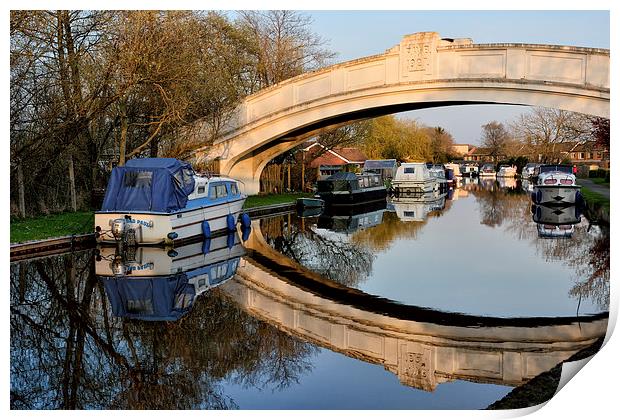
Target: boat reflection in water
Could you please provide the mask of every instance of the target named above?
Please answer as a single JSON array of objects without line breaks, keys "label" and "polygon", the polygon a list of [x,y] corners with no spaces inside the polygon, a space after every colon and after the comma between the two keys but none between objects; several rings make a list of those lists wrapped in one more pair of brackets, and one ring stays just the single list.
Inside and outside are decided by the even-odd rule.
[{"label": "boat reflection in water", "polygon": [[498,184],[501,189],[508,189],[512,190],[517,189],[518,186],[517,179],[513,177],[498,177],[497,180]]},{"label": "boat reflection in water", "polygon": [[116,247],[99,248],[95,264],[95,272],[98,278],[102,282],[114,316],[145,321],[176,321],[189,312],[197,296],[229,280],[236,272],[241,258],[245,253],[238,234],[234,233],[184,245],[177,248],[149,247],[123,248],[119,251]]},{"label": "boat reflection in water", "polygon": [[580,207],[575,205],[563,207],[538,205],[534,204],[531,206],[532,218],[537,225],[538,236],[542,238],[571,238],[575,230],[575,226],[581,222],[581,212]]},{"label": "boat reflection in water", "polygon": [[439,211],[444,210],[447,192],[432,191],[424,194],[418,194],[402,195],[391,197],[388,209],[395,212],[399,219],[406,222],[413,221],[423,221],[427,218],[428,214],[434,211]]},{"label": "boat reflection in water", "polygon": [[383,219],[383,214],[386,210],[387,204],[385,200],[381,200],[347,207],[328,207],[321,213],[317,223],[317,227],[343,233],[352,233],[358,230],[378,225],[382,223]]}]

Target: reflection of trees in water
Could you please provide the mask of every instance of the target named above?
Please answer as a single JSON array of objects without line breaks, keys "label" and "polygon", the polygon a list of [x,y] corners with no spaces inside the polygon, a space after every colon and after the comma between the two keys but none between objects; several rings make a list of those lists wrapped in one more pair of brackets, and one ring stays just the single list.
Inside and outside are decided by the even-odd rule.
[{"label": "reflection of trees in water", "polygon": [[[547,261],[554,261],[561,262],[574,270],[574,277],[575,285],[570,291],[570,296],[590,299],[602,309],[607,311],[609,303],[609,276],[610,252],[609,229],[590,225],[586,218],[582,216],[582,222],[576,225],[572,238],[538,238],[537,225],[532,219],[530,208],[531,204],[528,195],[504,194],[500,192],[479,189],[474,192],[480,205],[481,219],[483,224],[487,221],[492,221],[497,224],[490,226],[498,226],[503,225],[505,231],[512,233],[520,240],[529,240],[543,258]],[[484,210],[486,205],[493,206],[494,210]]]},{"label": "reflection of trees in water", "polygon": [[199,296],[189,314],[176,322],[125,321],[111,315],[102,285],[94,275],[91,251],[11,265],[11,408],[18,409],[138,409],[223,408],[234,407],[234,402],[224,394],[219,381],[230,379],[247,386],[283,388],[297,381],[299,376],[311,368],[306,358],[315,351],[315,347],[291,337],[264,322],[252,318],[215,291]]},{"label": "reflection of trees in water", "polygon": [[504,189],[500,189],[495,182],[482,186],[473,183],[469,189],[475,197],[479,207],[481,218],[480,223],[487,226],[494,227],[501,226],[506,218],[517,216],[520,214],[515,206],[523,200],[523,195]]},{"label": "reflection of trees in water", "polygon": [[322,232],[309,228],[317,225],[315,220],[313,224],[306,220],[302,229],[302,220],[290,215],[286,216],[261,220],[261,232],[269,245],[279,252],[301,265],[329,279],[354,288],[371,273],[374,256],[370,253],[368,248],[355,243],[350,242],[346,235],[329,232]]},{"label": "reflection of trees in water", "polygon": [[[376,252],[385,250],[389,248],[392,242],[402,238],[411,239],[415,239],[417,235],[426,224],[426,219],[423,221],[410,221],[404,222],[399,219],[395,212],[383,212],[383,220],[381,224],[355,232],[351,237],[352,242],[369,248]],[[430,212],[429,216],[434,214],[440,212]]]}]

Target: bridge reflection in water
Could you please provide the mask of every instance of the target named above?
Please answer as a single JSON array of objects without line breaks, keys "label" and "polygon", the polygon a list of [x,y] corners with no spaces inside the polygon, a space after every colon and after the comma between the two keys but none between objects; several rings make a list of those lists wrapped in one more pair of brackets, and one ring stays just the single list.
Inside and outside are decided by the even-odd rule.
[{"label": "bridge reflection in water", "polygon": [[254,222],[251,235],[244,245],[248,253],[240,265],[234,278],[221,286],[222,290],[250,314],[294,336],[357,359],[381,365],[396,375],[403,384],[432,392],[441,383],[458,379],[477,382],[517,386],[548,370],[606,334],[607,314],[582,317],[538,318],[510,318],[480,317],[403,305],[340,285],[309,271],[271,248],[262,236],[259,223]]}]

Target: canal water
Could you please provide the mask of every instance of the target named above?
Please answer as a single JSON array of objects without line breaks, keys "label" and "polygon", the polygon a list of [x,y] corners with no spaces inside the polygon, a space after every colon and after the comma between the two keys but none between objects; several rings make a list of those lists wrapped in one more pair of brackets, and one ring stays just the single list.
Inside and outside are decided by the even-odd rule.
[{"label": "canal water", "polygon": [[527,184],[492,180],[464,181],[450,193],[390,199],[388,203],[313,215],[284,214],[253,221],[251,230],[173,249],[141,248],[120,254],[114,249],[93,249],[12,263],[11,268],[11,408],[22,409],[482,409],[505,396],[511,390],[575,354],[605,334],[609,301],[609,229],[591,222],[575,208],[538,208],[530,203]]}]

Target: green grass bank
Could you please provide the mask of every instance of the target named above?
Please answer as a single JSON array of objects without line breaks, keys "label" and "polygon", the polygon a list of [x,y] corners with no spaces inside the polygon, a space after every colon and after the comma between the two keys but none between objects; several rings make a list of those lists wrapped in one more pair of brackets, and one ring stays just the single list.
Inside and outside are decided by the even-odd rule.
[{"label": "green grass bank", "polygon": [[[10,223],[10,242],[14,243],[58,237],[67,236],[73,234],[81,234],[93,232],[94,220],[94,211],[84,211],[82,212],[70,212],[23,219],[12,217]],[[257,195],[248,197],[243,208],[250,208],[269,205],[282,204],[294,202],[297,198],[309,196],[312,194],[306,193],[292,193],[286,194]]]}]

